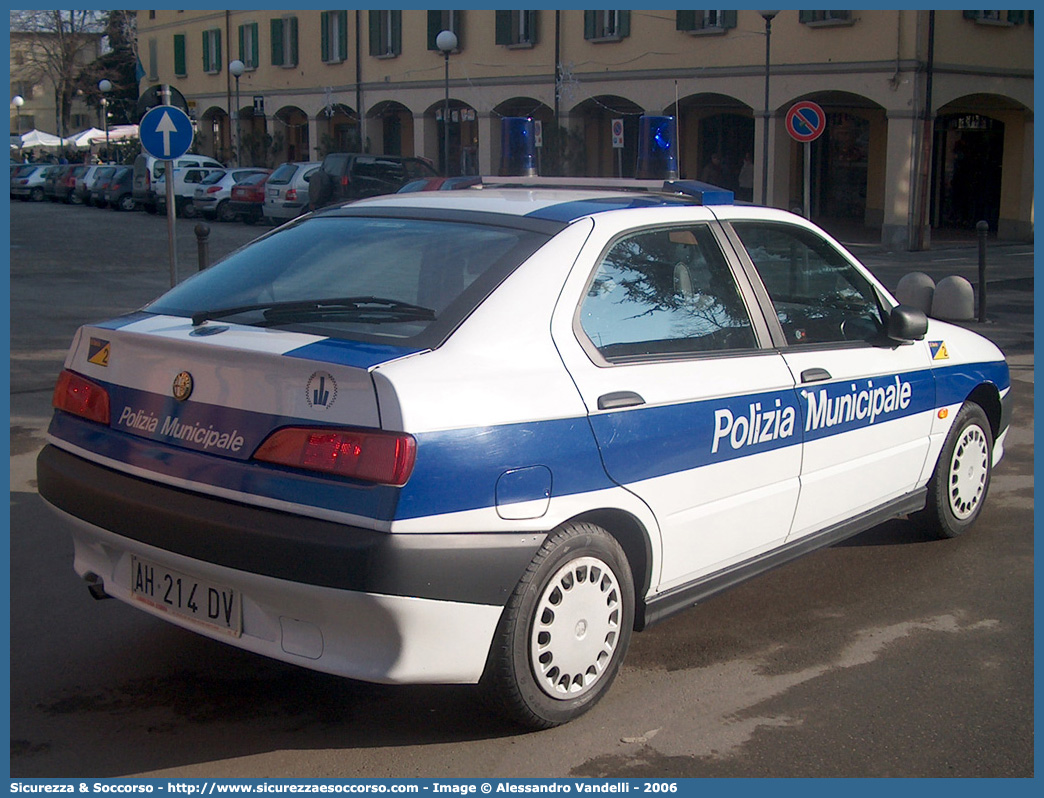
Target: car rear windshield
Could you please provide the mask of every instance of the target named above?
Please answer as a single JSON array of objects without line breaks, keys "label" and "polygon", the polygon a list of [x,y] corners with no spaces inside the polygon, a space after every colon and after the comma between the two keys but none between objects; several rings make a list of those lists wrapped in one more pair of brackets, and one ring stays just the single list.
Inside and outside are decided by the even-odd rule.
[{"label": "car rear windshield", "polygon": [[223,171],[216,171],[206,176],[201,182],[203,184],[210,185],[221,182],[226,173]]},{"label": "car rear windshield", "polygon": [[299,167],[295,164],[291,163],[284,163],[275,170],[271,175],[269,179],[269,184],[282,185],[288,184],[291,180]]},{"label": "car rear windshield", "polygon": [[493,224],[439,219],[328,215],[309,218],[264,236],[166,293],[146,308],[149,312],[298,331],[345,339],[428,348],[439,346],[509,273],[548,240],[550,233]]}]

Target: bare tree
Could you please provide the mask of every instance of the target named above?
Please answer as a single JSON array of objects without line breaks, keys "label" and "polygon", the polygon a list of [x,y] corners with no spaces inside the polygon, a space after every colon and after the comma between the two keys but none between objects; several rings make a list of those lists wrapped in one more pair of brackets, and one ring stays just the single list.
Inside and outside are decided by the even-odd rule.
[{"label": "bare tree", "polygon": [[80,75],[84,69],[99,53],[101,37],[104,33],[105,13],[93,10],[11,10],[10,17],[12,39],[17,36],[23,39],[23,63],[18,66],[17,79],[53,86],[60,124],[60,134],[68,133],[72,102]]}]

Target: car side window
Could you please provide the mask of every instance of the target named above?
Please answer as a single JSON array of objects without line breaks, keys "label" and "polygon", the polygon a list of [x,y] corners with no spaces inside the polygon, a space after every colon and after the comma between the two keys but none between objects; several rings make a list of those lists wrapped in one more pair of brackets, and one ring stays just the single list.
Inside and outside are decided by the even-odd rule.
[{"label": "car side window", "polygon": [[877,293],[867,278],[828,242],[810,230],[792,225],[755,222],[734,222],[732,226],[744,245],[769,295],[788,345],[808,345],[869,340],[879,336],[884,328],[884,315]]},{"label": "car side window", "polygon": [[611,246],[598,268],[579,310],[579,323],[585,335],[608,362],[622,362],[650,357],[691,355],[758,347],[751,319],[734,278],[711,231],[705,226],[651,230],[626,236]]}]

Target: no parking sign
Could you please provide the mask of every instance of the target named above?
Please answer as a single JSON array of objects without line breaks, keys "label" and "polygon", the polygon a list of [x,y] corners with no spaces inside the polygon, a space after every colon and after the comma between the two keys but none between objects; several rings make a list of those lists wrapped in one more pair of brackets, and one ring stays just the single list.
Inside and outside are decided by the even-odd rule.
[{"label": "no parking sign", "polygon": [[799,142],[807,143],[815,140],[824,132],[826,125],[826,118],[825,113],[819,105],[811,101],[801,101],[796,103],[788,110],[785,122],[787,131],[792,138]]}]

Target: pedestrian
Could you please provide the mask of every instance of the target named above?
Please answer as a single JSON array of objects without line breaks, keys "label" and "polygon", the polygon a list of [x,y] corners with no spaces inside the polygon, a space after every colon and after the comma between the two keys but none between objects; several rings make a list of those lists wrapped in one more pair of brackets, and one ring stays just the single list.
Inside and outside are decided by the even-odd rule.
[{"label": "pedestrian", "polygon": [[309,209],[313,211],[323,207],[333,199],[333,180],[330,174],[320,167],[312,173],[308,178],[309,190]]},{"label": "pedestrian", "polygon": [[710,161],[705,165],[700,177],[701,181],[716,186],[721,185],[723,178],[722,160],[720,154],[716,153],[711,156]]}]

